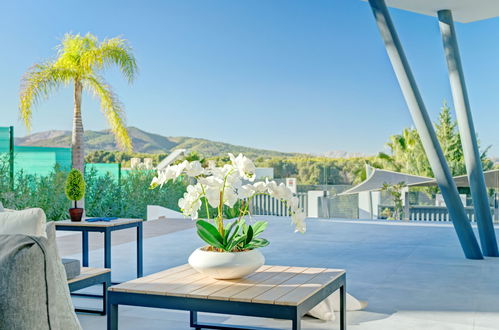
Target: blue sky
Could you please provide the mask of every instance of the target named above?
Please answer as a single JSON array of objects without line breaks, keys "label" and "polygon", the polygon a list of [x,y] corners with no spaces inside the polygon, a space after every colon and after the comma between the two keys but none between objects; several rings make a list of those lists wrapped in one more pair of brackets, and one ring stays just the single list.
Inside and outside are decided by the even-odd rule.
[{"label": "blue sky", "polygon": [[[243,145],[276,150],[317,153],[332,150],[373,153],[383,150],[388,136],[413,125],[367,4],[356,0],[268,0],[84,1],[12,1],[0,3],[0,40],[2,60],[0,64],[0,126],[15,125],[18,137],[25,134],[17,112],[20,77],[32,64],[55,55],[54,48],[66,32],[95,34],[100,38],[122,36],[130,40],[139,63],[140,74],[133,85],[128,85],[115,70],[104,73],[125,106],[129,125],[168,136],[194,136]],[[476,128],[483,146],[493,145],[490,155],[499,155],[499,18],[468,24],[456,24]],[[435,18],[392,9],[393,18],[431,116],[435,119],[444,98],[452,103],[438,26]],[[71,129],[72,107],[71,88],[66,88],[38,106],[34,113],[33,132],[55,129]],[[106,126],[97,101],[88,96],[82,102],[85,129],[102,129]]]}]

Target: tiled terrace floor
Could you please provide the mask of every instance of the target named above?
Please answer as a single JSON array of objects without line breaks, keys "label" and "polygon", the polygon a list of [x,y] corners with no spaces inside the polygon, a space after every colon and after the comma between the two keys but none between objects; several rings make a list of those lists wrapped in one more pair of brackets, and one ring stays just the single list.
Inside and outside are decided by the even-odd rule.
[{"label": "tiled terrace floor", "polygon": [[[347,270],[348,292],[358,298],[370,302],[366,311],[348,312],[348,327],[353,330],[362,329],[398,330],[419,329],[439,329],[460,330],[499,329],[499,258],[489,258],[479,261],[466,260],[463,256],[452,226],[447,224],[425,224],[372,221],[309,220],[307,234],[294,234],[288,219],[271,217],[269,228],[265,236],[272,244],[263,250],[268,264],[320,267],[343,268]],[[144,272],[148,274],[185,263],[190,253],[201,244],[188,220],[159,220],[145,224],[144,259]],[[188,329],[188,313],[184,312],[131,307],[120,307],[120,329]],[[113,281],[133,279],[135,258],[134,231],[122,232],[113,243]],[[267,326],[287,329],[291,325],[286,321],[238,317],[219,315],[206,315],[206,320],[236,324]],[[59,237],[58,241],[62,255],[79,258],[80,236],[72,234]],[[106,317],[79,314],[84,329],[106,329]],[[338,329],[336,322],[326,322],[305,318],[302,324],[302,329]],[[90,257],[91,266],[102,266],[103,254],[101,245],[93,242]],[[99,301],[74,298],[75,304],[82,306],[97,305]],[[91,235],[91,240],[97,239],[97,234]]]}]

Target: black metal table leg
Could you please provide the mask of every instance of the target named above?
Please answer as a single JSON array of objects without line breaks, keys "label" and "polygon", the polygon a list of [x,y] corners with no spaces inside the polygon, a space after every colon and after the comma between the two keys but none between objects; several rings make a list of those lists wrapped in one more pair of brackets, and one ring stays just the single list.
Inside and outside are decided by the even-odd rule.
[{"label": "black metal table leg", "polygon": [[197,320],[197,311],[190,311],[190,326],[191,328],[195,328],[197,330],[202,330],[200,329],[202,328],[198,327]]},{"label": "black metal table leg", "polygon": [[[101,281],[102,285],[103,292],[102,296],[98,295],[81,294],[75,293],[71,293],[71,295],[82,296],[92,298],[102,298],[102,310],[91,309],[75,308],[76,312],[96,314],[102,315],[106,315],[107,309],[108,299],[108,295],[107,290],[110,285],[111,277],[111,273],[107,273],[99,276],[99,281]],[[69,287],[71,292],[72,290],[79,289],[85,288],[85,284],[81,284],[80,287],[74,288],[74,284]],[[94,281],[91,277],[90,279],[84,281],[89,281],[88,286],[95,285],[99,283]]]},{"label": "black metal table leg", "polygon": [[118,305],[116,304],[109,304],[108,308],[107,323],[107,330],[118,330]]},{"label": "black metal table leg", "polygon": [[88,267],[89,263],[89,256],[88,237],[88,232],[83,230],[82,233],[82,263],[83,267]]},{"label": "black metal table leg", "polygon": [[137,225],[137,235],[136,239],[137,245],[137,277],[139,278],[143,276],[143,226],[141,221]]},{"label": "black metal table leg", "polygon": [[301,330],[301,316],[297,314],[296,315],[292,320],[292,330]]},{"label": "black metal table leg", "polygon": [[340,330],[346,330],[347,325],[346,324],[346,282],[344,282],[342,286],[340,288]]},{"label": "black metal table leg", "polygon": [[111,232],[109,229],[105,229],[107,230],[104,233],[104,267],[107,268],[111,269]]}]

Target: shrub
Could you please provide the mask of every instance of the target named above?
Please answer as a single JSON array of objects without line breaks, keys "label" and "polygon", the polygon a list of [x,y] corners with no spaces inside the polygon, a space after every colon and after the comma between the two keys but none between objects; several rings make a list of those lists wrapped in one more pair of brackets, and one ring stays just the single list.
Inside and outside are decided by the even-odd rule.
[{"label": "shrub", "polygon": [[[149,190],[150,183],[155,174],[153,171],[133,170],[127,175],[123,176],[119,181],[109,175],[100,175],[94,170],[89,170],[85,175],[86,190],[85,197],[85,207],[88,216],[110,216],[146,219],[147,205],[158,205],[170,208],[175,210],[179,210],[177,202],[186,190],[184,182],[166,183],[161,189]],[[56,167],[48,176],[41,176],[20,172],[16,173],[14,189],[10,188],[10,180],[6,163],[0,160],[0,200],[6,208],[19,209],[34,207],[39,207],[44,210],[48,220],[60,220],[69,218],[68,211],[71,204],[67,199],[65,189],[68,172],[63,171]]]},{"label": "shrub", "polygon": [[83,198],[85,194],[85,182],[82,173],[76,169],[72,169],[69,173],[66,181],[65,192],[67,197],[70,201],[74,201],[74,207],[77,208],[77,201]]}]

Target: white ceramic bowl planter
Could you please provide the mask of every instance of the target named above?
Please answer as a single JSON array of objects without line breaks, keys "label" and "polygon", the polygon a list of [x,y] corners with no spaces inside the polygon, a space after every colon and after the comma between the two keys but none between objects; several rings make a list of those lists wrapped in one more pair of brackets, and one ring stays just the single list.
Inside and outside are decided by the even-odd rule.
[{"label": "white ceramic bowl planter", "polygon": [[262,266],[265,261],[265,259],[261,252],[257,249],[239,252],[223,252],[205,251],[198,247],[190,256],[188,261],[191,266],[199,272],[216,279],[235,279],[243,277],[252,273]]}]

